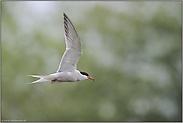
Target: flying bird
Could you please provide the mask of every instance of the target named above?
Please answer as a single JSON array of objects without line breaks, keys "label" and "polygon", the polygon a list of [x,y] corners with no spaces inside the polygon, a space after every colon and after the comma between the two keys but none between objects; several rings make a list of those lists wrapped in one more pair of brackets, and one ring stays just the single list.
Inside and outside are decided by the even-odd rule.
[{"label": "flying bird", "polygon": [[78,35],[75,28],[72,23],[68,16],[64,13],[63,12],[64,19],[65,41],[66,45],[66,49],[63,55],[58,69],[57,72],[49,75],[27,75],[30,76],[40,78],[39,80],[29,83],[28,84],[44,82],[52,81],[50,82],[52,83],[69,82],[75,82],[83,80],[88,79],[95,81],[96,80],[91,77],[90,77],[88,73],[76,70],[77,68],[77,63],[82,54],[82,47],[79,36]]}]

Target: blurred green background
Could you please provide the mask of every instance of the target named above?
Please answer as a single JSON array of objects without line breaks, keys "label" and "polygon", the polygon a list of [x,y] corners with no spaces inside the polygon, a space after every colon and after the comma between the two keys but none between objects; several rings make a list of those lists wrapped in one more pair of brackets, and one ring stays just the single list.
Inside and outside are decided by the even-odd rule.
[{"label": "blurred green background", "polygon": [[[181,71],[181,32],[182,28],[181,11],[181,2],[109,2],[66,2],[62,1],[54,2],[40,2],[36,1],[26,2],[3,1],[1,5],[1,67],[1,120],[20,120],[33,122],[36,121],[86,121],[182,121],[182,94]],[[65,51],[65,47],[63,23],[63,11],[67,14],[73,23],[81,40],[83,48],[83,54],[78,63],[78,70],[85,71],[92,77],[96,79],[96,81],[85,80],[80,82],[52,84],[50,82],[27,85],[27,83],[37,80],[37,78],[27,77],[31,74],[44,75],[53,73],[57,71],[61,57]]]}]

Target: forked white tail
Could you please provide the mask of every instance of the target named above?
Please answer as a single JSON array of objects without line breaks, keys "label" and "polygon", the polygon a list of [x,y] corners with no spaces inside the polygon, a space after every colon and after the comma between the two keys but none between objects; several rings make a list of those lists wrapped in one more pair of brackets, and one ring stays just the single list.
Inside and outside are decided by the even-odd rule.
[{"label": "forked white tail", "polygon": [[51,80],[45,79],[47,76],[39,75],[27,75],[30,76],[40,78],[40,79],[30,83],[26,83],[29,84],[30,84],[42,82],[47,82]]}]

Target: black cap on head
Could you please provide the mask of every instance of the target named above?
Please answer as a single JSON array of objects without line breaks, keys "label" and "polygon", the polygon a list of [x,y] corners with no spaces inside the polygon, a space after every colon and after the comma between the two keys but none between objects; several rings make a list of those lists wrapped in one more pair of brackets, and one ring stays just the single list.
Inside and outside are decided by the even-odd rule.
[{"label": "black cap on head", "polygon": [[81,72],[81,71],[79,72],[83,75],[86,75],[88,78],[89,75],[85,72]]}]

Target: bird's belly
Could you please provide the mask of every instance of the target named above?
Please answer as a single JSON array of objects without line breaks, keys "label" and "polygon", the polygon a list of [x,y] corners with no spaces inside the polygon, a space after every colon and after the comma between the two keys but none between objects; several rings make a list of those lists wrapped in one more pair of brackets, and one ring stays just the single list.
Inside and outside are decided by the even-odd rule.
[{"label": "bird's belly", "polygon": [[75,82],[77,80],[75,79],[70,77],[69,79],[67,78],[59,78],[55,81],[60,82]]},{"label": "bird's belly", "polygon": [[52,81],[52,83],[63,82],[75,82],[80,80],[76,78],[78,77],[77,76],[71,72],[64,72],[66,73],[62,72],[64,73],[59,73],[57,76],[57,77],[56,81]]}]

